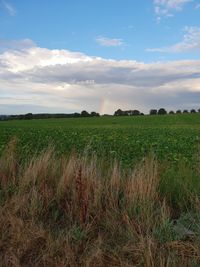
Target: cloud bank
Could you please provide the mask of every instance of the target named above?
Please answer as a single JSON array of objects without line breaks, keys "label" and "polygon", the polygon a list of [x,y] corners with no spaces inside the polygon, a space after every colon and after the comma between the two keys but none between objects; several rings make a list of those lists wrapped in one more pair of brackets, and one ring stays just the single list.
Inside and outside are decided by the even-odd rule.
[{"label": "cloud bank", "polygon": [[[0,114],[4,114],[34,112],[73,112],[85,109],[89,111],[95,110],[101,113],[113,113],[117,108],[128,109],[139,109],[144,112],[148,112],[150,108],[155,108],[164,107],[168,109],[189,108],[199,108],[200,90],[200,61],[190,61],[158,62],[147,64],[141,62],[129,60],[114,60],[88,56],[82,53],[65,50],[52,50],[38,47],[31,40],[11,41],[10,46],[8,41],[1,41],[0,43],[6,43],[7,49],[1,50],[0,57]],[[12,46],[14,42],[16,49]]]}]

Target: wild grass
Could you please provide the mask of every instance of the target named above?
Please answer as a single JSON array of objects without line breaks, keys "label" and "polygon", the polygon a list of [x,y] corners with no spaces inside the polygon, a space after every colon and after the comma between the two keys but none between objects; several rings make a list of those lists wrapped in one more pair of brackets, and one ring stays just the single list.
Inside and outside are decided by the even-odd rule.
[{"label": "wild grass", "polygon": [[166,163],[158,163],[154,155],[149,155],[132,170],[126,171],[122,170],[117,162],[104,162],[95,156],[79,155],[74,152],[68,157],[57,157],[52,146],[26,162],[21,163],[18,157],[16,140],[12,140],[7,146],[0,159],[0,266],[67,266],[71,267],[116,266],[126,267],[133,266],[161,267],[194,266],[200,266],[200,178],[198,163],[196,171],[185,165],[172,167]]}]

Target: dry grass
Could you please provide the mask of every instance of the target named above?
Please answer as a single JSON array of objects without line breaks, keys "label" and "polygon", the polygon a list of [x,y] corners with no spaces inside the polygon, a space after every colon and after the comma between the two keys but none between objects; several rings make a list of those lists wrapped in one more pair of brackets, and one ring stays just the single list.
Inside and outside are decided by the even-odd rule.
[{"label": "dry grass", "polygon": [[[144,266],[155,267],[200,266],[200,242],[198,236],[198,229],[200,225],[196,225],[197,232],[192,239],[175,234],[171,217],[174,208],[165,196],[160,194],[161,169],[153,155],[148,157],[131,172],[122,172],[118,164],[113,162],[105,171],[105,165],[94,157],[80,157],[74,153],[68,158],[57,158],[52,147],[49,148],[40,155],[34,157],[26,164],[18,162],[16,147],[16,140],[9,143],[0,160],[0,266],[66,266],[73,267],[111,266],[115,267]],[[199,210],[199,195],[193,195],[194,202],[194,212]]]}]

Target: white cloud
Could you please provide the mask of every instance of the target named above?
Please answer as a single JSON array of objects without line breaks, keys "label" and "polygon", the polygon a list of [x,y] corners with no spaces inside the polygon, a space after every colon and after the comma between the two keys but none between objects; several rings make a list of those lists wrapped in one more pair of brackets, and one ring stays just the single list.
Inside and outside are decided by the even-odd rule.
[{"label": "white cloud", "polygon": [[73,52],[66,50],[52,50],[32,45],[18,50],[10,49],[0,53],[0,114],[11,113],[40,112],[73,112],[85,109],[89,111],[95,110],[104,113],[112,113],[118,108],[126,109],[133,108],[146,112],[153,107],[158,108],[162,106],[169,109],[184,108],[199,108],[200,88],[200,61],[181,61],[162,63],[160,62],[148,64],[141,62],[125,60],[111,60],[98,57],[90,57],[84,54]]},{"label": "white cloud", "polygon": [[4,7],[10,16],[15,16],[16,14],[16,10],[13,5],[12,5],[6,1],[2,1],[2,3]]},{"label": "white cloud", "polygon": [[181,11],[186,4],[193,1],[194,0],[154,0],[154,8],[156,16],[158,21],[162,18],[160,17],[169,17],[173,16],[173,13],[179,11]]},{"label": "white cloud", "polygon": [[173,45],[164,47],[158,48],[147,49],[147,51],[152,52],[171,53],[175,53],[194,52],[199,52],[200,50],[200,27],[185,27],[184,30],[183,40],[180,42]]},{"label": "white cloud", "polygon": [[99,45],[109,47],[113,47],[122,46],[124,43],[122,39],[113,38],[109,38],[101,36],[100,36],[96,38],[96,41]]},{"label": "white cloud", "polygon": [[187,3],[194,1],[192,0],[154,0],[155,5],[163,6],[164,7],[168,9],[181,10],[183,6]]}]

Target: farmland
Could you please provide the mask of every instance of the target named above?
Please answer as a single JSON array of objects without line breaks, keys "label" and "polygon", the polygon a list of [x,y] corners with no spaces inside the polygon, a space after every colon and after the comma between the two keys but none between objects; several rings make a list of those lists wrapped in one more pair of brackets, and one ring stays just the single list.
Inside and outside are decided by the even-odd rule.
[{"label": "farmland", "polygon": [[160,160],[167,160],[174,162],[181,160],[192,163],[197,152],[200,140],[200,114],[183,114],[179,115],[155,116],[123,117],[80,118],[72,119],[50,119],[44,120],[10,121],[0,123],[0,152],[3,151],[4,147],[13,137],[17,137],[18,141],[18,145],[22,158],[26,158],[35,153],[39,152],[50,144],[55,145],[57,154],[68,154],[71,150],[75,150],[80,153],[86,149],[89,154],[94,152],[99,156],[105,158],[115,158],[121,162],[124,166],[130,167],[140,160],[151,151],[155,153],[156,157]]},{"label": "farmland", "polygon": [[79,267],[108,266],[115,267],[150,266],[171,267],[188,266],[195,267],[200,266],[200,160],[199,156],[200,126],[200,114],[127,117],[114,117],[12,121],[0,122],[0,145],[1,149],[0,162],[0,263],[4,266],[60,266]]}]

